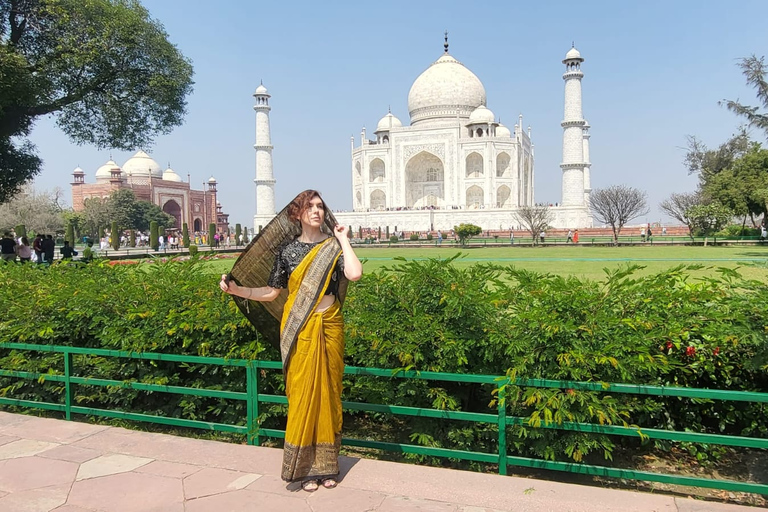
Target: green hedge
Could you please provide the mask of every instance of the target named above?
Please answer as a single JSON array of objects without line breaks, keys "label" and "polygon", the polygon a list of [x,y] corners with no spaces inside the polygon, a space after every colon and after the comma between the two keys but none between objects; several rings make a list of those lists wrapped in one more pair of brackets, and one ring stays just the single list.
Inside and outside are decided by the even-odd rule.
[{"label": "green hedge", "polygon": [[[349,365],[466,373],[509,374],[531,378],[638,383],[768,392],[768,331],[765,312],[768,294],[765,284],[741,279],[733,270],[722,269],[720,277],[693,280],[683,266],[643,278],[633,274],[636,266],[611,273],[600,283],[487,265],[455,268],[448,259],[401,263],[368,275],[351,285],[346,307],[346,361]],[[86,266],[57,264],[45,269],[27,265],[5,266],[0,272],[3,293],[0,297],[0,341],[6,341],[279,360],[278,351],[260,341],[259,336],[217,286],[218,276],[206,272],[204,261],[112,265],[99,261]],[[508,397],[509,413],[537,420],[605,422],[671,429],[768,437],[764,407],[759,405],[562,390],[514,389]],[[345,379],[345,400],[493,413],[491,386],[350,376]],[[492,452],[496,451],[496,426],[349,412],[344,427],[383,440]],[[243,422],[244,404],[231,401],[75,385],[78,404],[220,422]],[[76,356],[77,375],[242,391],[246,380],[242,369],[107,359]],[[512,453],[574,461],[610,458],[617,444],[625,444],[639,450],[642,441],[591,434],[534,429],[528,426],[509,429]],[[0,378],[0,395],[31,400],[61,401],[63,385]],[[61,373],[62,356],[0,350],[0,368]],[[285,406],[263,404],[260,410],[263,426],[283,429]],[[269,370],[259,377],[263,393],[283,393],[281,372]],[[664,441],[646,447],[666,448]]]}]

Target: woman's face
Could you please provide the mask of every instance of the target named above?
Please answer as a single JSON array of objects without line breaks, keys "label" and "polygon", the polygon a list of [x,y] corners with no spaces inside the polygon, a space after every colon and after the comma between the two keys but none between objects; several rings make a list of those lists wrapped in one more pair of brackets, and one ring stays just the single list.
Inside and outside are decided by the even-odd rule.
[{"label": "woman's face", "polygon": [[301,214],[300,220],[302,227],[307,226],[315,228],[321,228],[325,216],[325,212],[322,199],[316,196],[311,199],[308,207]]}]

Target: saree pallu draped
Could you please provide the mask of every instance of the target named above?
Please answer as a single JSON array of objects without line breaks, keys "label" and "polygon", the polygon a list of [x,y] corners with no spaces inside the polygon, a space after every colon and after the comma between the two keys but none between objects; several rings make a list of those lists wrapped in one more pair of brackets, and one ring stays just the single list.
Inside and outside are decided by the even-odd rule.
[{"label": "saree pallu draped", "polygon": [[342,251],[334,239],[329,239],[313,248],[290,276],[288,287],[289,293],[282,316],[280,341],[288,402],[288,419],[285,438],[283,465],[281,475],[283,480],[292,481],[308,477],[332,476],[338,474],[338,455],[341,442],[342,412],[341,402],[344,344],[343,319],[339,300],[323,311],[315,311],[330,281],[332,271]]}]

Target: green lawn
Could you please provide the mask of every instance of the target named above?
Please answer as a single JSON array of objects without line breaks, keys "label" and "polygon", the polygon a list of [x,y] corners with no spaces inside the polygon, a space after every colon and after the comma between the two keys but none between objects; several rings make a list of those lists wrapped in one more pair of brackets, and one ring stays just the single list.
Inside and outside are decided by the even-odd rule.
[{"label": "green lawn", "polygon": [[[717,267],[736,268],[746,277],[768,282],[768,246],[697,247],[675,246],[594,247],[590,246],[528,247],[501,246],[497,247],[461,249],[455,247],[445,248],[427,247],[371,248],[362,247],[356,249],[358,256],[364,260],[364,270],[369,272],[398,262],[393,258],[402,257],[408,259],[447,258],[461,252],[462,256],[455,264],[461,266],[483,263],[494,263],[541,272],[576,276],[581,278],[600,279],[604,276],[604,268],[614,268],[632,263],[646,266],[642,273],[653,273],[682,264],[701,264],[707,268],[694,274],[701,275],[715,273]],[[210,262],[212,270],[216,272],[227,272],[235,260],[219,260]]]}]

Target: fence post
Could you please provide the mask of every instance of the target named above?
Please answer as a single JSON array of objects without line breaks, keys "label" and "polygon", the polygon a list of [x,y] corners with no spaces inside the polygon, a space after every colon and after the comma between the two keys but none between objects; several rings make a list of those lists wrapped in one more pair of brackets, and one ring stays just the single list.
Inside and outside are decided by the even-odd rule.
[{"label": "fence post", "polygon": [[249,360],[246,367],[247,387],[247,445],[260,445],[261,441],[260,436],[253,433],[259,430],[258,419],[258,366],[255,361]]},{"label": "fence post", "polygon": [[65,420],[71,420],[71,384],[70,380],[72,371],[73,357],[72,353],[68,352],[64,352],[64,365],[65,387]]},{"label": "fence post", "polygon": [[506,458],[507,454],[506,435],[506,410],[505,391],[507,382],[499,385],[497,398],[498,402],[498,418],[499,444],[498,448],[499,452],[499,475],[507,475],[507,469]]}]

